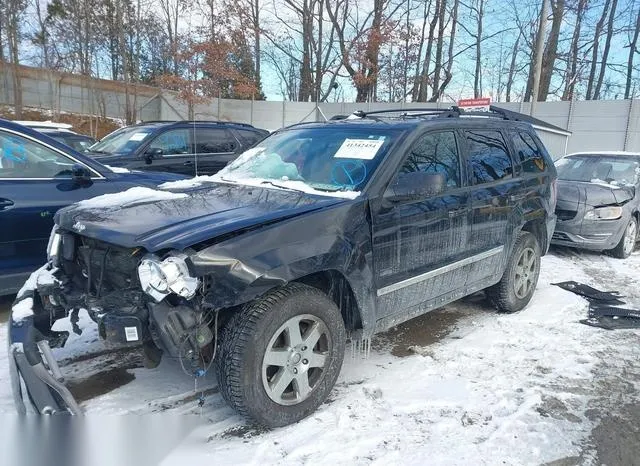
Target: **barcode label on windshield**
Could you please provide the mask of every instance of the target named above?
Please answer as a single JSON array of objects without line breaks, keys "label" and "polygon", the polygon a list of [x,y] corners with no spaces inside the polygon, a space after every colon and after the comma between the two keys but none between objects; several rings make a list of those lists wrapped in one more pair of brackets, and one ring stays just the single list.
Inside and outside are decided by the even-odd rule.
[{"label": "barcode label on windshield", "polygon": [[333,157],[338,158],[348,158],[355,159],[372,160],[384,143],[384,140],[362,139],[346,139]]}]

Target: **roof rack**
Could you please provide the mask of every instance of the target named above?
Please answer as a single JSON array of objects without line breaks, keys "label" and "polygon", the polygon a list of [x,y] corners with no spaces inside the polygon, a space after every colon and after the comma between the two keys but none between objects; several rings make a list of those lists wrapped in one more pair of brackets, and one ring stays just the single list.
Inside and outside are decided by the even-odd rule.
[{"label": "roof rack", "polygon": [[183,123],[204,123],[225,124],[229,124],[247,127],[253,128],[254,126],[248,123],[239,122],[235,121],[231,121],[211,120],[184,120],[180,122]]},{"label": "roof rack", "polygon": [[438,118],[472,117],[493,118],[497,118],[510,121],[519,121],[529,123],[538,129],[542,129],[560,133],[566,135],[572,134],[565,129],[528,115],[498,107],[494,105],[489,105],[489,111],[466,111],[456,106],[452,106],[446,109],[430,108],[414,108],[386,109],[374,111],[356,111],[352,115],[362,118],[379,114],[392,113],[400,113],[402,118],[418,118],[424,116],[434,116]]}]

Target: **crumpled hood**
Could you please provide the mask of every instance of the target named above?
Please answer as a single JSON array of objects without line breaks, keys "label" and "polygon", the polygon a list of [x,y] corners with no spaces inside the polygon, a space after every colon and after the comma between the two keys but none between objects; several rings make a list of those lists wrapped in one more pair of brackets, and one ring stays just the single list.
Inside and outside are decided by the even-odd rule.
[{"label": "crumpled hood", "polygon": [[56,215],[56,224],[65,229],[96,239],[124,247],[142,247],[151,252],[169,248],[182,250],[203,241],[208,240],[236,231],[283,219],[345,201],[339,198],[313,195],[294,191],[218,183],[209,183],[203,187],[177,191],[162,190],[146,188],[136,188],[120,193],[102,196],[75,204],[59,211]]},{"label": "crumpled hood", "polygon": [[634,197],[634,188],[607,186],[609,185],[603,184],[562,180],[558,180],[558,201],[564,204],[576,204],[584,203],[590,206],[601,206],[619,204],[626,202]]}]

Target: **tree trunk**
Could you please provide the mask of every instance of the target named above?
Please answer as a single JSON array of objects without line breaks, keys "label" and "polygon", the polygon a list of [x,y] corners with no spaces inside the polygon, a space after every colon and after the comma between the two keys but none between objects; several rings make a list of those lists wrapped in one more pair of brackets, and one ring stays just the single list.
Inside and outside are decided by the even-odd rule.
[{"label": "tree trunk", "polygon": [[436,55],[434,67],[433,84],[433,93],[430,102],[437,102],[439,95],[439,89],[442,70],[442,57],[444,44],[445,18],[447,0],[442,0],[438,21],[438,39],[436,45]]},{"label": "tree trunk", "polygon": [[440,11],[443,7],[442,5],[445,0],[435,0],[435,8],[432,19],[429,26],[429,34],[427,42],[427,46],[421,74],[418,96],[418,101],[423,102],[427,101],[429,78],[429,70],[432,50],[433,46],[435,29],[437,25]]},{"label": "tree trunk", "polygon": [[475,70],[474,83],[474,98],[478,98],[482,96],[481,71],[481,48],[483,28],[484,0],[478,0],[477,14],[478,16],[477,25],[476,42],[475,46],[476,52]]},{"label": "tree trunk", "polygon": [[567,71],[565,75],[565,87],[562,96],[562,100],[573,100],[574,93],[577,76],[577,68],[579,47],[579,43],[581,32],[582,18],[587,6],[588,0],[579,0],[578,2],[576,14],[576,22],[572,37],[567,67]]},{"label": "tree trunk", "polygon": [[640,32],[640,8],[638,11],[633,37],[631,42],[629,45],[629,53],[628,58],[626,78],[625,93],[624,98],[628,99],[632,97],[631,92],[631,87],[633,70],[634,60],[635,54],[638,53],[637,47],[638,39]]},{"label": "tree trunk", "polygon": [[542,69],[538,97],[538,101],[545,101],[549,92],[550,85],[557,54],[559,37],[565,10],[565,0],[557,0],[551,3],[552,12],[553,16],[551,30],[547,42],[542,62]]},{"label": "tree trunk", "polygon": [[511,92],[514,80],[515,71],[517,60],[519,45],[521,34],[519,34],[513,47],[512,52],[511,60],[508,73],[506,85],[506,102],[511,102]]},{"label": "tree trunk", "polygon": [[420,86],[421,66],[422,53],[424,46],[426,26],[428,22],[428,16],[431,10],[432,0],[424,2],[423,21],[421,31],[421,36],[418,49],[416,63],[414,80],[412,90],[412,101],[418,101],[418,94]]},{"label": "tree trunk", "polygon": [[457,20],[459,4],[459,0],[454,0],[454,4],[452,9],[451,18],[452,23],[448,47],[448,53],[447,66],[445,70],[445,77],[444,79],[438,88],[434,89],[434,95],[431,100],[434,101],[438,101],[441,96],[453,77],[452,70],[454,59],[454,45],[457,27]]},{"label": "tree trunk", "polygon": [[593,44],[591,64],[586,93],[586,100],[591,100],[593,91],[597,67],[599,39],[609,10],[610,0],[605,0],[602,14],[597,24],[596,25]]},{"label": "tree trunk", "polygon": [[593,97],[595,101],[600,98],[600,94],[605,74],[613,33],[614,22],[617,5],[617,0],[612,0],[608,23],[604,50],[601,61],[600,70],[595,89]]}]

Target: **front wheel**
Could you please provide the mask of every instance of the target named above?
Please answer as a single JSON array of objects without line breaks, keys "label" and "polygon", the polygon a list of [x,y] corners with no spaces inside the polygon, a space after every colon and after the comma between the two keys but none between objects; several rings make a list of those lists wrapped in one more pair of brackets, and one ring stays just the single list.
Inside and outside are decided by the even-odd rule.
[{"label": "front wheel", "polygon": [[241,414],[249,417],[268,427],[279,427],[299,421],[313,412],[326,399],[333,387],[341,369],[344,355],[346,334],[342,317],[338,308],[332,300],[318,289],[297,283],[292,283],[284,287],[274,290],[250,304],[232,317],[225,327],[221,337],[221,352],[217,361],[217,374],[221,392],[226,401]]},{"label": "front wheel", "polygon": [[536,288],[540,270],[541,252],[539,244],[535,236],[528,232],[522,231],[518,235],[502,279],[495,285],[485,290],[487,297],[500,312],[515,312],[524,308],[530,301]]},{"label": "front wheel", "polygon": [[638,234],[638,224],[636,219],[632,217],[629,222],[621,239],[617,246],[611,250],[611,254],[616,258],[625,259],[631,255],[635,247]]}]

